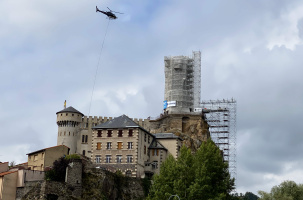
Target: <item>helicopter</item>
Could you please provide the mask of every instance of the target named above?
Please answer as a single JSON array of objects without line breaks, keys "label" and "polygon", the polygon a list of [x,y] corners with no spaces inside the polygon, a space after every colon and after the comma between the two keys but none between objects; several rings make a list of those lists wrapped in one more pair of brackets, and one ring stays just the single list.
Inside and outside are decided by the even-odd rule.
[{"label": "helicopter", "polygon": [[113,13],[115,13],[124,14],[122,13],[113,11],[107,7],[109,10],[110,11],[103,11],[98,9],[96,5],[96,12],[100,12],[106,15],[108,15],[106,16],[110,19],[117,19],[117,16]]}]

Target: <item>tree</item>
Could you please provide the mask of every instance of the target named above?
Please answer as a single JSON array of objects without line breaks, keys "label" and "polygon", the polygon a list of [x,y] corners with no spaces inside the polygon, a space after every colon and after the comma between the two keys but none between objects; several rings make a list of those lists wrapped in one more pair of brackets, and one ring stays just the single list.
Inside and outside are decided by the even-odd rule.
[{"label": "tree", "polygon": [[54,161],[52,169],[46,172],[45,177],[46,180],[58,181],[63,182],[65,181],[66,168],[68,165],[70,161],[67,159],[63,157],[62,157],[55,161]]},{"label": "tree", "polygon": [[270,193],[267,193],[263,191],[258,191],[259,195],[261,196],[260,200],[303,200],[303,185],[301,184],[297,184],[293,181],[284,181],[279,185],[272,188]]},{"label": "tree", "polygon": [[167,199],[172,195],[178,195],[182,199],[197,199],[206,200],[232,199],[229,193],[234,189],[234,180],[230,178],[228,170],[228,164],[224,162],[221,152],[214,142],[209,139],[207,142],[203,142],[202,144],[195,154],[192,154],[190,149],[184,146],[181,149],[180,157],[176,160],[170,155],[167,159],[161,166],[159,175],[154,175],[153,179],[154,183],[151,188],[148,198],[149,200],[160,199]]},{"label": "tree", "polygon": [[243,200],[257,200],[260,198],[258,196],[251,192],[246,192],[243,198]]}]

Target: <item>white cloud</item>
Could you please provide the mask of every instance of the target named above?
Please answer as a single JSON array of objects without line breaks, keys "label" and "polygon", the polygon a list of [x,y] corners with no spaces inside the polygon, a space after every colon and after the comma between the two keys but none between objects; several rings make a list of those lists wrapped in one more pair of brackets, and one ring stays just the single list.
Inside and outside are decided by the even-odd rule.
[{"label": "white cloud", "polygon": [[282,14],[280,18],[275,23],[274,27],[270,30],[269,31],[267,48],[271,50],[276,46],[279,47],[284,46],[287,48],[291,50],[295,50],[296,46],[302,44],[302,40],[300,37],[299,33],[298,24],[299,20],[303,18],[303,6],[301,5],[290,9],[285,12],[287,13]]}]

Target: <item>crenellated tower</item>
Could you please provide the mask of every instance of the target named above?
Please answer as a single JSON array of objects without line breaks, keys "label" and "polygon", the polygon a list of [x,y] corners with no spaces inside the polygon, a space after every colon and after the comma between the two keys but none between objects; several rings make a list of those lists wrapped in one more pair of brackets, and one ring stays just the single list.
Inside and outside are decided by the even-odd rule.
[{"label": "crenellated tower", "polygon": [[77,153],[77,141],[80,136],[79,137],[80,131],[80,125],[82,121],[83,114],[77,110],[70,106],[70,107],[66,108],[66,102],[64,105],[64,109],[56,113],[57,115],[58,134],[57,141],[57,145],[65,145],[69,147],[70,149],[70,154]]}]

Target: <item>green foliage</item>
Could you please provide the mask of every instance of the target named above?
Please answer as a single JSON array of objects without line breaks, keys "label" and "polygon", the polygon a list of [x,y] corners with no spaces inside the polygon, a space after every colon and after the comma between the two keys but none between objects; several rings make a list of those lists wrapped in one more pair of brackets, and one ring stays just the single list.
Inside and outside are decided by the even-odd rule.
[{"label": "green foliage", "polygon": [[259,197],[251,192],[246,192],[243,198],[243,200],[258,200],[259,198]]},{"label": "green foliage", "polygon": [[145,197],[147,197],[151,186],[151,179],[146,177],[143,179],[141,179],[143,188],[144,189],[144,193]]},{"label": "green foliage", "polygon": [[284,181],[279,185],[272,188],[270,193],[267,193],[263,191],[260,191],[258,192],[261,197],[260,200],[303,200],[303,185],[301,184],[297,184],[293,181]]},{"label": "green foliage", "polygon": [[53,163],[53,168],[45,173],[45,178],[46,180],[57,181],[63,182],[65,181],[66,167],[68,166],[69,162],[69,160],[68,160],[63,157],[61,157]]},{"label": "green foliage", "polygon": [[223,162],[221,152],[217,146],[210,139],[202,144],[195,154],[192,154],[190,150],[184,146],[181,149],[180,157],[176,160],[170,155],[165,162],[161,165],[160,174],[153,177],[154,184],[151,187],[149,195],[147,199],[151,200],[158,199],[167,199],[172,195],[176,194],[182,199],[203,199],[208,200],[233,199],[229,194],[234,187],[234,180],[230,178],[228,170],[228,164]]},{"label": "green foliage", "polygon": [[74,160],[81,159],[81,157],[77,154],[70,154],[72,155],[68,155],[64,158],[67,160]]}]

